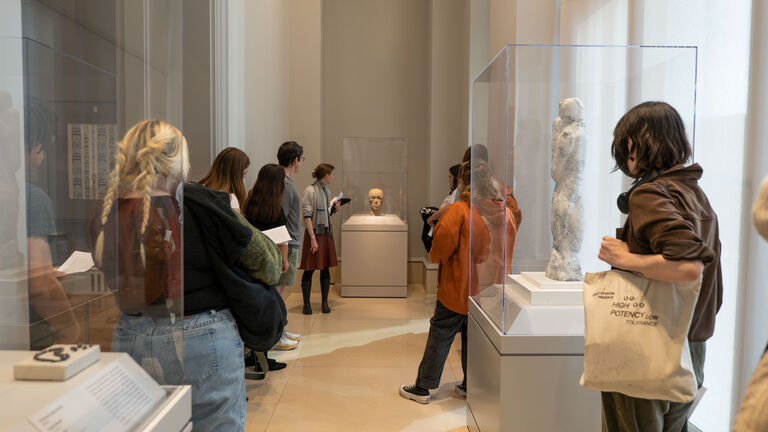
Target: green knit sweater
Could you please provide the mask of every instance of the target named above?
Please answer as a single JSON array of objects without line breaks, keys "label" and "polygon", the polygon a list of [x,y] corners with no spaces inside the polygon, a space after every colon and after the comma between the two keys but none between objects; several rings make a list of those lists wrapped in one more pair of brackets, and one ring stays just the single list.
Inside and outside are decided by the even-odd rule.
[{"label": "green knit sweater", "polygon": [[235,212],[240,223],[250,228],[252,232],[251,240],[247,247],[244,251],[242,257],[242,262],[244,267],[251,276],[269,285],[275,285],[278,281],[280,277],[282,268],[282,255],[276,244],[259,230],[251,225],[243,215]]}]

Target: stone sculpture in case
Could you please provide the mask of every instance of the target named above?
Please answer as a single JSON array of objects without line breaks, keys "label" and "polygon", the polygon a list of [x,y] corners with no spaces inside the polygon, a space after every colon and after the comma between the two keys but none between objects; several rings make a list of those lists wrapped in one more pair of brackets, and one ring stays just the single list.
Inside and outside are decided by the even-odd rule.
[{"label": "stone sculpture in case", "polygon": [[552,197],[551,210],[551,228],[553,239],[553,245],[549,260],[545,268],[545,275],[549,278],[560,281],[579,281],[583,279],[579,258],[584,232],[584,212],[582,200],[582,182],[584,167],[586,143],[586,128],[584,120],[584,106],[579,98],[566,98],[559,102],[558,117],[553,121],[552,134],[551,177],[556,183]]}]

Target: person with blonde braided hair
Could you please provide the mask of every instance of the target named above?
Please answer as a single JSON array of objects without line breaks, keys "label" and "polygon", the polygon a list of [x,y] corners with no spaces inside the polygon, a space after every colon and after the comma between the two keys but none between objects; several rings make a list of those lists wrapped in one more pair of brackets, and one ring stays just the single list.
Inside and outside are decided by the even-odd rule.
[{"label": "person with blonde braided hair", "polygon": [[[180,131],[165,121],[149,120],[134,125],[119,143],[115,167],[110,176],[110,183],[100,211],[90,226],[95,243],[93,250],[94,261],[103,270],[106,284],[114,291],[121,315],[113,331],[111,351],[126,352],[161,385],[192,385],[192,419],[197,430],[243,430],[245,419],[245,383],[242,356],[244,343],[238,334],[236,321],[221,290],[219,279],[210,266],[199,261],[208,259],[205,246],[198,241],[199,236],[187,233],[187,222],[182,237],[181,206],[177,194],[187,177],[189,168],[187,142]],[[238,223],[225,195],[222,204],[227,216],[232,217],[246,242],[251,232]],[[185,275],[189,267],[199,271],[191,277]]]}]

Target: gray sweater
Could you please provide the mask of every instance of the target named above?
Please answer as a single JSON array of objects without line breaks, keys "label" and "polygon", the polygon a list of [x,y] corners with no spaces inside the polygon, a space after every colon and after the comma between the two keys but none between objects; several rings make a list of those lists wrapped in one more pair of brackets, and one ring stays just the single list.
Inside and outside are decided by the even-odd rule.
[{"label": "gray sweater", "polygon": [[325,234],[326,230],[331,231],[330,215],[328,213],[328,208],[330,205],[330,193],[323,183],[316,180],[313,184],[308,185],[303,194],[301,204],[301,214],[302,218],[311,218],[315,233]]},{"label": "gray sweater", "polygon": [[285,177],[285,187],[282,198],[282,210],[286,217],[286,227],[291,237],[291,241],[288,242],[288,246],[292,248],[299,248],[301,237],[301,225],[302,221],[301,214],[301,203],[292,178],[287,175]]}]

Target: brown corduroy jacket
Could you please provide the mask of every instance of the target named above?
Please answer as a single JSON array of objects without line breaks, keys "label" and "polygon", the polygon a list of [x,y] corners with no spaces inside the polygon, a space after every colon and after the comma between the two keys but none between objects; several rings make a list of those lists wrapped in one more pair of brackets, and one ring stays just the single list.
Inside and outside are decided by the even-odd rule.
[{"label": "brown corduroy jacket", "polygon": [[686,167],[679,165],[667,170],[651,182],[637,187],[630,196],[628,217],[623,228],[617,231],[617,238],[627,242],[630,252],[638,254],[660,254],[669,260],[700,260],[704,264],[702,285],[688,336],[690,341],[705,341],[711,337],[714,331],[715,317],[722,303],[723,287],[720,259],[721,247],[717,217],[698,182],[704,172],[697,163]]}]

